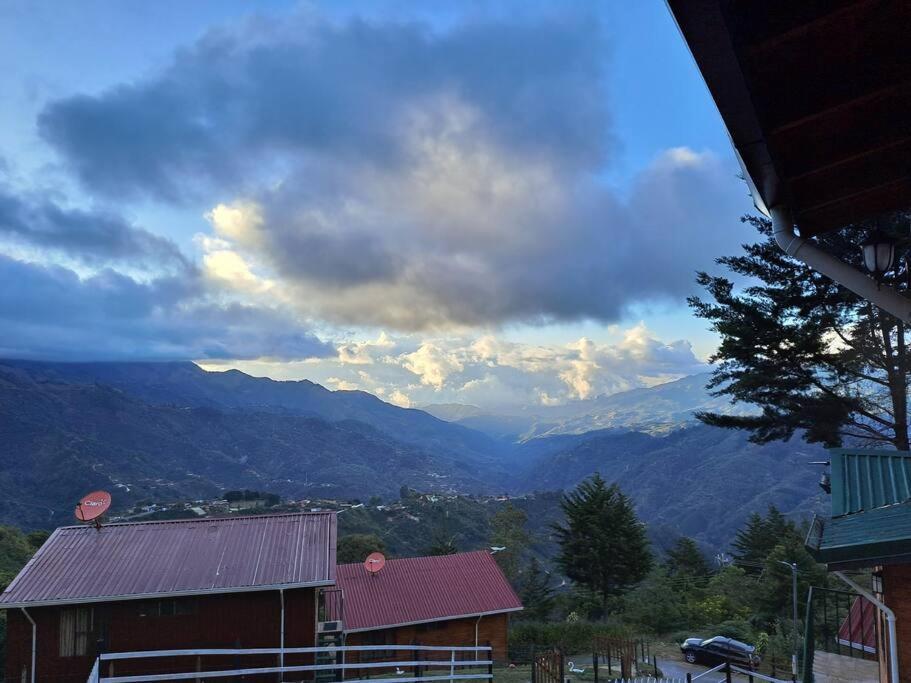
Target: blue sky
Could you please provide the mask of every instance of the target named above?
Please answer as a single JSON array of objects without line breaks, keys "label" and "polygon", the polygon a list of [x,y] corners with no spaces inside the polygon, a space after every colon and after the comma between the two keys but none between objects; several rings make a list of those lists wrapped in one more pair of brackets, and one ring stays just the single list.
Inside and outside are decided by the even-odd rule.
[{"label": "blue sky", "polygon": [[192,359],[212,369],[235,367],[280,378],[308,377],[337,389],[361,388],[403,405],[467,401],[503,411],[580,399],[699,372],[716,341],[685,307],[695,272],[752,237],[736,218],[752,208],[718,114],[662,1],[632,3],[212,2],[8,2],[0,6],[0,59],[8,67],[0,86],[0,272],[1,355],[69,360]]}]

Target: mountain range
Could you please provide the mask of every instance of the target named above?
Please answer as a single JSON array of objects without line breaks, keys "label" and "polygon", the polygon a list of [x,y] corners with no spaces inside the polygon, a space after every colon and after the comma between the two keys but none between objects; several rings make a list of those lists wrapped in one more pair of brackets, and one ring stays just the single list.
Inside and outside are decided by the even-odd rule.
[{"label": "mountain range", "polygon": [[666,537],[686,532],[712,547],[722,547],[749,513],[773,503],[794,517],[803,517],[821,505],[815,469],[805,463],[823,458],[819,449],[796,442],[755,446],[742,434],[694,423],[693,411],[719,406],[704,390],[705,375],[540,412],[533,429],[509,430],[510,422],[466,406],[435,407],[436,416],[421,410],[400,408],[360,391],[331,391],[309,381],[276,381],[235,371],[207,372],[191,363],[52,363],[1,361],[0,376],[0,520],[31,528],[68,524],[74,501],[93,488],[112,488],[117,504],[214,497],[230,487],[266,490],[291,498],[396,497],[403,484],[415,490],[473,493],[545,491],[569,488],[596,471],[634,497],[641,518]]},{"label": "mountain range", "polygon": [[709,373],[702,373],[646,388],[639,388],[585,400],[578,400],[555,406],[532,406],[507,414],[485,411],[476,406],[457,404],[440,404],[424,406],[425,411],[439,418],[483,432],[497,439],[526,441],[537,437],[564,434],[582,434],[596,430],[616,428],[654,433],[666,433],[695,421],[695,412],[706,411],[727,414],[746,414],[754,410],[749,406],[731,404],[728,398],[712,396],[705,387],[711,376]]}]

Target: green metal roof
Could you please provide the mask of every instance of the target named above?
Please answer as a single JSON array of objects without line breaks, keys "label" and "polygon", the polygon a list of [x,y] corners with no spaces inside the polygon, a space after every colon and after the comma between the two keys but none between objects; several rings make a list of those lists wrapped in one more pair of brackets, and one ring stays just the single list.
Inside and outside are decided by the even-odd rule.
[{"label": "green metal roof", "polygon": [[831,459],[832,516],[836,517],[896,504],[911,500],[911,453],[904,451],[834,449],[830,451]]},{"label": "green metal roof", "polygon": [[824,520],[816,520],[807,542],[807,547],[817,560],[830,565],[830,569],[851,566],[870,566],[874,564],[886,564],[896,561],[908,561],[911,556],[911,501]]}]

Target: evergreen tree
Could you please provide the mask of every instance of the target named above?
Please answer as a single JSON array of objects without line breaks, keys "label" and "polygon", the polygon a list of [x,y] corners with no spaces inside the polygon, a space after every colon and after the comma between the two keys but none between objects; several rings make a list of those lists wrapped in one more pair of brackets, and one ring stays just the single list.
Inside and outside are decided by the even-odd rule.
[{"label": "evergreen tree", "polygon": [[514,586],[518,581],[522,559],[530,543],[530,538],[525,528],[527,521],[527,516],[525,512],[508,502],[492,516],[490,523],[491,532],[490,539],[490,546],[505,548],[497,552],[494,556],[501,569]]},{"label": "evergreen tree", "polygon": [[672,548],[667,553],[666,566],[670,575],[698,578],[707,577],[711,571],[707,561],[694,540],[688,537],[680,537]]},{"label": "evergreen tree", "polygon": [[615,484],[608,486],[599,474],[595,474],[562,498],[561,507],[565,515],[565,525],[555,524],[553,528],[560,546],[557,563],[568,578],[589,588],[599,594],[606,613],[609,599],[623,593],[644,578],[652,566],[652,558],[644,528],[637,518],[631,501]]},{"label": "evergreen tree", "polygon": [[774,506],[770,505],[765,517],[755,513],[751,515],[745,526],[738,531],[732,544],[736,560],[745,565],[758,565],[765,562],[767,558],[775,547],[784,540],[789,538],[801,540],[800,535],[794,523],[786,519],[782,513]]},{"label": "evergreen tree", "polygon": [[[739,280],[750,283],[738,291],[731,279],[700,272],[696,281],[706,290],[709,300],[692,297],[689,302],[696,315],[707,320],[722,339],[712,360],[716,365],[709,387],[717,394],[761,408],[759,414],[741,415],[702,413],[697,416],[709,425],[750,430],[753,442],[786,440],[799,430],[807,441],[837,446],[845,439],[875,444],[888,443],[901,450],[909,450],[908,390],[911,361],[904,323],[783,252],[776,243],[768,220],[750,217],[743,219],[755,226],[762,239],[757,243],[743,246],[744,254],[717,259]],[[815,237],[821,248],[841,260],[863,269],[860,245],[867,231],[855,227]],[[907,234],[908,215],[897,215],[876,226],[894,235]],[[889,284],[904,292],[909,290],[908,265],[890,277]]]},{"label": "evergreen tree", "polygon": [[524,607],[523,614],[526,618],[541,621],[546,620],[552,612],[554,604],[553,590],[550,586],[550,577],[542,568],[537,558],[533,558],[527,571],[524,573],[520,595]]}]

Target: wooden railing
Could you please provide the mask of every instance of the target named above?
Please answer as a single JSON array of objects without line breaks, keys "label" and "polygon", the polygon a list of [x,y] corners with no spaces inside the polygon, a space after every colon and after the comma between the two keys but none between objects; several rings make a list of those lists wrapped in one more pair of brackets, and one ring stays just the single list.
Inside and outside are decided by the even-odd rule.
[{"label": "wooden railing", "polygon": [[[366,645],[360,646],[281,648],[221,648],[124,652],[101,654],[96,661],[87,683],[151,683],[159,681],[174,681],[307,672],[336,672],[336,680],[348,683],[368,683],[371,673],[384,675],[383,683],[420,683],[437,681],[492,680],[492,655],[490,646],[463,647],[408,645]],[[192,671],[128,675],[103,676],[104,664],[109,662],[166,659],[195,658],[232,656],[237,657],[275,655],[282,663],[277,666],[265,666],[216,670],[197,669]],[[372,652],[377,650],[412,653],[396,661],[346,662],[348,653]],[[336,655],[336,663],[286,665],[284,661],[286,656],[311,655],[314,659],[321,654]],[[427,669],[443,669],[441,674],[427,675]],[[354,678],[347,678],[346,672],[357,673]],[[387,678],[391,670],[396,676]],[[430,652],[442,657],[438,660]],[[366,672],[366,679],[360,676]]]}]

